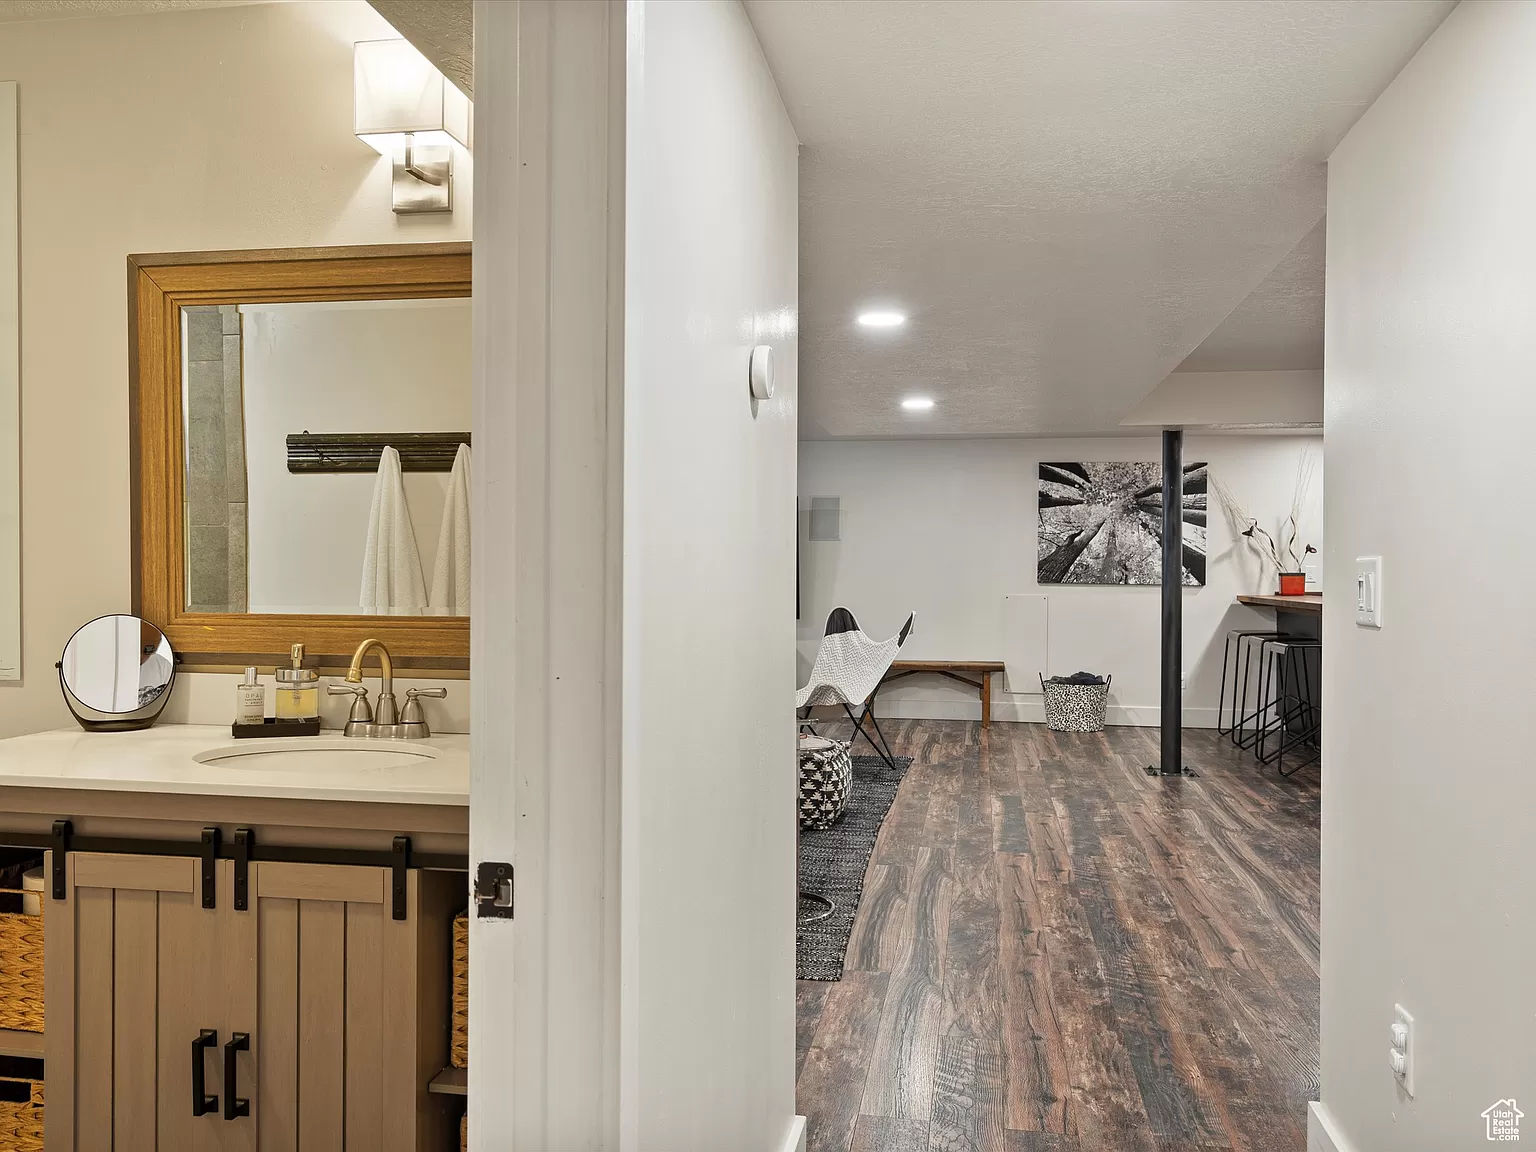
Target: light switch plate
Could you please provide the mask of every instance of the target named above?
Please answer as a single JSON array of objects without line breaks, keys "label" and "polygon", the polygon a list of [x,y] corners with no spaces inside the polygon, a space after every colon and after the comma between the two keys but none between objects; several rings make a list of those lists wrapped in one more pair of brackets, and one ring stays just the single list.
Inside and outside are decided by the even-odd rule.
[{"label": "light switch plate", "polygon": [[1356,626],[1378,629],[1382,627],[1382,558],[1378,556],[1356,557]]},{"label": "light switch plate", "polygon": [[[1414,1017],[1399,1004],[1394,1004],[1394,1026],[1401,1026],[1401,1033],[1395,1027],[1392,1037],[1392,1051],[1401,1055],[1402,1070],[1398,1071],[1394,1066],[1394,1073],[1406,1092],[1411,1097],[1415,1095],[1414,1071],[1415,1054]],[[1399,1044],[1399,1036],[1403,1038]]]}]

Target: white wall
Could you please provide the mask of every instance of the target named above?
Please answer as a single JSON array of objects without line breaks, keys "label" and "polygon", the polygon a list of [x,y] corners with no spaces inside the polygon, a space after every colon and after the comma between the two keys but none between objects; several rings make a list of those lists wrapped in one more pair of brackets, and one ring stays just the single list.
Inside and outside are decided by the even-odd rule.
[{"label": "white wall", "polygon": [[0,36],[0,78],[19,81],[22,356],[22,530],[24,683],[0,686],[0,736],[70,724],[52,667],[73,629],[90,617],[130,607],[126,255],[137,252],[454,240],[469,238],[471,173],[467,157],[460,155],[453,216],[399,218],[390,211],[389,162],[352,135],[352,43],[391,34],[388,25],[361,0],[327,1],[6,24]]},{"label": "white wall", "polygon": [[[1530,1040],[1536,993],[1533,981],[1536,778],[1524,732],[1530,703],[1533,629],[1523,595],[1536,553],[1527,522],[1536,473],[1530,430],[1536,425],[1536,284],[1532,257],[1536,250],[1536,4],[1465,3],[1456,9],[1340,145],[1330,161],[1327,264],[1328,598],[1350,604],[1355,556],[1383,557],[1383,629],[1359,630],[1344,611],[1325,619],[1324,807],[1322,825],[1322,1100],[1350,1148],[1363,1152],[1440,1152],[1487,1147],[1482,1110],[1512,1096],[1536,1117],[1536,1050]],[[1394,1002],[1417,1019],[1416,1097],[1408,1100],[1396,1086],[1385,1059]]]},{"label": "white wall", "polygon": [[[730,0],[688,4],[632,3],[629,34],[624,533],[624,1048],[622,1070],[627,1146],[639,1152],[779,1152],[791,1132],[793,1112],[795,790],[793,621],[798,207],[796,138],[744,11]],[[760,342],[776,348],[777,393],[761,405],[750,401],[747,376],[750,348]]]},{"label": "white wall", "polygon": [[0,683],[17,681],[21,675],[19,366],[19,260],[18,243],[16,86],[0,81]]},{"label": "white wall", "polygon": [[[470,301],[433,299],[337,304],[279,304],[242,307],[246,454],[248,481],[248,591],[250,612],[357,613],[369,514],[376,478],[373,474],[291,474],[286,463],[286,435],[303,431],[322,433],[469,431],[470,425]],[[449,474],[408,472],[402,476],[425,583],[430,589]]]},{"label": "white wall", "polygon": [[[1037,468],[1041,460],[1159,460],[1160,440],[1149,436],[1103,439],[1028,439],[807,442],[800,444],[799,491],[802,510],[815,495],[841,498],[841,541],[809,542],[807,516],[801,515],[801,613],[798,632],[799,680],[810,672],[827,613],[839,604],[851,608],[864,631],[881,638],[895,633],[909,612],[916,611],[916,626],[901,655],[907,659],[1003,660],[1003,597],[1012,594],[1042,594],[1048,597],[1049,673],[1092,671],[1112,674],[1110,723],[1155,724],[1159,714],[1160,587],[1037,585]],[[1247,545],[1235,546],[1212,486],[1207,585],[1184,593],[1185,724],[1214,725],[1225,634],[1229,628],[1263,626],[1274,618],[1234,603],[1237,593],[1276,591],[1273,577]],[[1302,527],[1303,539],[1321,543],[1321,440],[1317,437],[1189,436],[1185,443],[1185,462],[1209,461],[1211,477],[1222,481],[1272,532],[1291,507],[1301,453],[1310,450],[1319,461]],[[880,691],[880,715],[979,719],[981,707],[975,691],[936,677],[909,677]],[[1033,694],[1006,694],[998,677],[994,682],[994,720],[1043,720],[1038,683]]]}]

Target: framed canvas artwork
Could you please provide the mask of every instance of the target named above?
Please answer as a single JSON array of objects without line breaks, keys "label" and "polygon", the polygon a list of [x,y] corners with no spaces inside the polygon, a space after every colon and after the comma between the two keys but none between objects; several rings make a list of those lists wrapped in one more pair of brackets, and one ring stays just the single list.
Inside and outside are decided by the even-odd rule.
[{"label": "framed canvas artwork", "polygon": [[[1043,584],[1156,585],[1161,583],[1161,523],[1163,480],[1159,462],[1042,462],[1039,467],[1038,583]],[[1206,577],[1207,465],[1203,462],[1186,464],[1182,480],[1183,534],[1183,584],[1203,586]]]}]

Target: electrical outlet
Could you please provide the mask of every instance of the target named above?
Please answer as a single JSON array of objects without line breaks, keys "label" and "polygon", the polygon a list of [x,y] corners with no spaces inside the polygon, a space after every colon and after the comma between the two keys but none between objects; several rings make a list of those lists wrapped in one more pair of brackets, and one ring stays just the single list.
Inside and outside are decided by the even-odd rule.
[{"label": "electrical outlet", "polygon": [[1415,1096],[1414,1079],[1415,1044],[1414,1039],[1414,1020],[1411,1014],[1400,1005],[1394,1005],[1394,1020],[1391,1031],[1391,1047],[1390,1062],[1395,1076],[1410,1097]]}]

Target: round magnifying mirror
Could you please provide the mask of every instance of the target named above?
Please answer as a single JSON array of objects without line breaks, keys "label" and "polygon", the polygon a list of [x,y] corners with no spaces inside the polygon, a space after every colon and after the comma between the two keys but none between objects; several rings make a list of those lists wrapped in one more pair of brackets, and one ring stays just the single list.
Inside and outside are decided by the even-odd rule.
[{"label": "round magnifying mirror", "polygon": [[167,638],[158,627],[136,616],[123,614],[98,617],[79,628],[68,641],[58,666],[62,691],[73,715],[87,730],[128,730],[146,728],[153,724],[169,699],[175,677],[175,655]]}]

